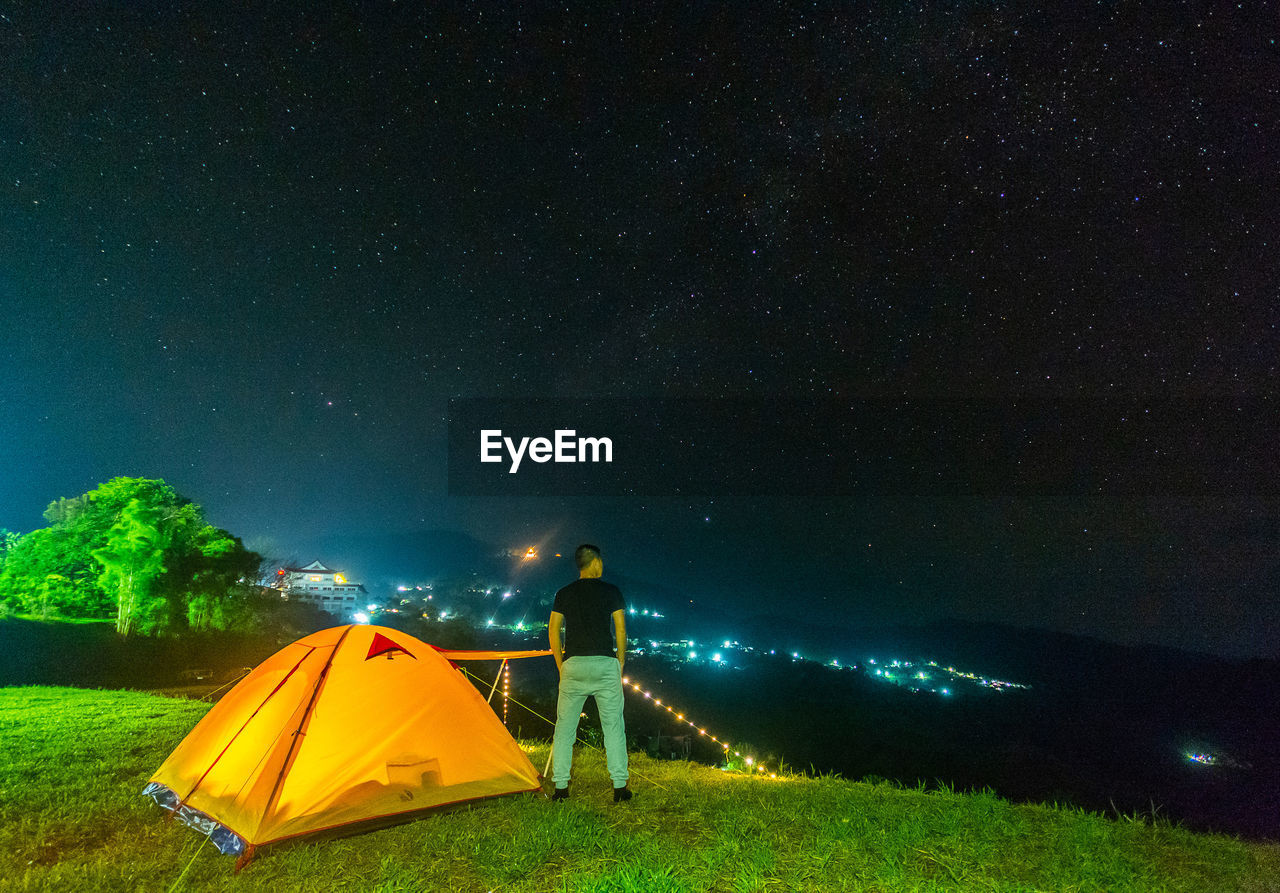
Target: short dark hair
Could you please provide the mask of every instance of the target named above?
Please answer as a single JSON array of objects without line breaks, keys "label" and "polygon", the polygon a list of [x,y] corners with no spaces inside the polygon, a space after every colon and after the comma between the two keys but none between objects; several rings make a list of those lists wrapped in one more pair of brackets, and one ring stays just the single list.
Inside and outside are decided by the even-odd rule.
[{"label": "short dark hair", "polygon": [[599,547],[591,544],[583,544],[577,547],[574,557],[577,568],[581,571],[590,565],[594,560],[601,559],[601,553]]}]

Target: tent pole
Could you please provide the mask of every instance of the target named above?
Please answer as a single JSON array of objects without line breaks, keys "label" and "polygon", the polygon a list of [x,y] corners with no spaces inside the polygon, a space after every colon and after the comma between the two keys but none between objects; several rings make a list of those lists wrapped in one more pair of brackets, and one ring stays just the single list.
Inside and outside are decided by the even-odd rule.
[{"label": "tent pole", "polygon": [[486,702],[490,703],[495,692],[498,684],[501,679],[508,660],[504,658],[492,686]]}]

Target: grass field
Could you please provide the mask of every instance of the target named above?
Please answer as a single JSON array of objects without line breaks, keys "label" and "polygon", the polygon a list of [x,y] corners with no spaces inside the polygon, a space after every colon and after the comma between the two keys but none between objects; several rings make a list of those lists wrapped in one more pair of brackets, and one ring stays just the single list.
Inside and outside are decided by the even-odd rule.
[{"label": "grass field", "polygon": [[[26,687],[0,689],[0,890],[422,891],[1032,891],[1280,891],[1280,846],[1251,843],[1131,819],[1111,820],[1077,811],[1011,804],[992,796],[925,792],[825,778],[751,779],[689,764],[658,762],[633,754],[633,803],[613,806],[601,754],[586,749],[579,757],[571,801],[554,804],[535,794],[498,799],[354,837],[267,849],[240,875],[233,875],[231,860],[184,825],[166,822],[160,809],[139,794],[150,774],[207,709],[206,704],[126,691]],[[546,744],[528,745],[538,768],[546,761]]]}]

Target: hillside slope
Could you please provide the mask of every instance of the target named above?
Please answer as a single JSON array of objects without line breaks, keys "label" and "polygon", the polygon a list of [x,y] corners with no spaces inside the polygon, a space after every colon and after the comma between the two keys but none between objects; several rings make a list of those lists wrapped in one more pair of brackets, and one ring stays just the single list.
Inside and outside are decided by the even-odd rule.
[{"label": "hillside slope", "polygon": [[[208,707],[204,704],[127,691],[26,687],[0,689],[0,890],[257,890],[642,891],[857,890],[880,891],[1263,891],[1280,890],[1280,848],[1128,819],[1117,820],[1046,806],[1013,805],[992,796],[921,792],[826,778],[759,779],[727,774],[707,767],[633,757],[635,802],[613,806],[601,754],[583,749],[570,802],[556,805],[536,794],[495,800],[346,839],[308,842],[265,852],[242,874],[234,877],[231,862],[186,827],[164,821],[161,811],[139,794],[149,775]],[[527,745],[536,766],[546,761],[546,744]]]}]

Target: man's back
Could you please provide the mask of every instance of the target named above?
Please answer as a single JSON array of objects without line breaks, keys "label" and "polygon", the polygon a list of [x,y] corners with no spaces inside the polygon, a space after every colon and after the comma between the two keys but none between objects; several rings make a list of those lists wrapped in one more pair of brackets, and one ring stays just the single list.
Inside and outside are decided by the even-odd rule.
[{"label": "man's back", "polygon": [[626,609],[621,591],[617,587],[598,578],[582,578],[564,587],[557,592],[552,610],[565,617],[565,658],[576,656],[612,656],[616,653],[613,638],[612,612]]}]

